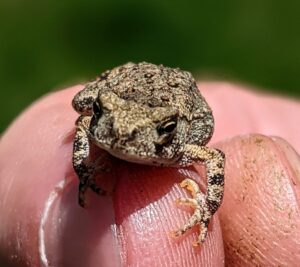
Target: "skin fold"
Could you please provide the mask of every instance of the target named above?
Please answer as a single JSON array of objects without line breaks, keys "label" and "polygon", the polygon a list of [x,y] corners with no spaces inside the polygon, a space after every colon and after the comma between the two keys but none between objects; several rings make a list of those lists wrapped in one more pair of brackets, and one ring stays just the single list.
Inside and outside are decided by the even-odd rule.
[{"label": "skin fold", "polygon": [[0,144],[0,266],[99,266],[222,266],[226,264],[230,266],[295,266],[300,259],[300,221],[299,211],[300,191],[299,187],[300,165],[299,156],[296,151],[300,151],[299,127],[300,123],[300,105],[297,101],[252,92],[240,86],[227,83],[206,82],[199,84],[201,91],[214,112],[216,129],[212,140],[209,144],[224,151],[227,159],[225,174],[226,180],[224,202],[211,223],[207,239],[201,248],[193,248],[192,243],[197,236],[197,227],[181,238],[175,239],[169,234],[187,220],[193,210],[183,207],[176,207],[175,198],[189,196],[178,184],[187,176],[203,184],[204,167],[199,165],[194,168],[182,169],[153,167],[133,164],[117,160],[113,162],[112,171],[98,178],[107,186],[116,188],[112,197],[100,197],[90,191],[87,198],[88,206],[86,210],[79,207],[77,201],[78,181],[71,166],[72,144],[75,129],[74,124],[77,117],[70,104],[74,94],[84,87],[78,86],[50,94],[39,100],[22,113],[3,134]]}]

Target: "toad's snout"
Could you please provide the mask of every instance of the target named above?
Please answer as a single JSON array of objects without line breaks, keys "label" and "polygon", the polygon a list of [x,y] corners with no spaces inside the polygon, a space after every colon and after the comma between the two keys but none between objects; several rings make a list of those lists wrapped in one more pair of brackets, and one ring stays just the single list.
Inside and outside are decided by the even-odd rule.
[{"label": "toad's snout", "polygon": [[137,133],[137,129],[134,127],[113,127],[114,133],[116,138],[122,142],[126,142],[131,141],[135,139]]}]

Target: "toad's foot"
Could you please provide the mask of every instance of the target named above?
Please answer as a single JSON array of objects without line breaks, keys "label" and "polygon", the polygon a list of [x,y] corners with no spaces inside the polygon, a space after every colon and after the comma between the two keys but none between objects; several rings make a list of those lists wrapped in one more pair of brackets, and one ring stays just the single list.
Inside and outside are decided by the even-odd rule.
[{"label": "toad's foot", "polygon": [[84,180],[80,181],[79,186],[78,202],[81,207],[85,208],[86,206],[86,192],[88,188],[92,189],[92,191],[99,195],[105,196],[109,196],[113,193],[103,189],[97,185],[96,184],[94,178],[91,176],[84,181]]},{"label": "toad's foot", "polygon": [[186,205],[193,207],[195,209],[194,212],[187,222],[187,223],[182,226],[179,230],[172,232],[172,237],[178,237],[182,235],[191,228],[196,225],[200,225],[200,232],[199,236],[197,240],[193,242],[193,246],[197,246],[203,243],[207,235],[208,231],[208,226],[210,219],[212,215],[207,206],[205,202],[205,196],[200,190],[199,186],[194,180],[190,179],[186,179],[181,182],[180,186],[186,189],[192,193],[193,198],[178,198],[176,201],[177,204]]}]

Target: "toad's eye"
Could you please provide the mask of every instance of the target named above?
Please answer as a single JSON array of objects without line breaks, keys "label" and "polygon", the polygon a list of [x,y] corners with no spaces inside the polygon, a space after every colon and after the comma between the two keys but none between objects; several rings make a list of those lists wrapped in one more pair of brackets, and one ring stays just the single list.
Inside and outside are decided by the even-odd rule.
[{"label": "toad's eye", "polygon": [[99,118],[100,116],[101,118],[102,113],[102,109],[99,103],[97,102],[99,101],[95,101],[93,104],[93,112],[95,116]]},{"label": "toad's eye", "polygon": [[162,124],[158,126],[157,130],[159,135],[168,134],[169,134],[173,133],[176,128],[177,124],[177,121],[175,120],[171,120],[166,122],[165,122]]}]

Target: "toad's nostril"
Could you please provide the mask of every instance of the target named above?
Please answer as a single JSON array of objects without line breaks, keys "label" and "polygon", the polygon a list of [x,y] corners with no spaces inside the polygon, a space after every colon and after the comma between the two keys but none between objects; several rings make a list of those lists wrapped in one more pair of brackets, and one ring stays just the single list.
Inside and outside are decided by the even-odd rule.
[{"label": "toad's nostril", "polygon": [[136,128],[135,130],[134,128],[129,135],[128,134],[127,141],[131,141],[135,140],[137,132]]},{"label": "toad's nostril", "polygon": [[138,131],[134,128],[130,129],[126,128],[127,129],[123,128],[124,129],[120,128],[118,128],[120,129],[115,130],[115,134],[117,138],[118,139],[124,142],[125,140],[126,142],[133,141],[135,139],[137,132]]}]

